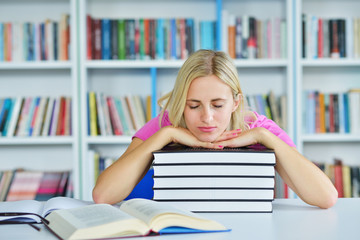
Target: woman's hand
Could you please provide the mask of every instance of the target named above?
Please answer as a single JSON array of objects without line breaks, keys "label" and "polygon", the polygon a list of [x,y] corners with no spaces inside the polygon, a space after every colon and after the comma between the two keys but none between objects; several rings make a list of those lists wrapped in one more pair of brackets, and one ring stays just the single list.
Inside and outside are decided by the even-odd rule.
[{"label": "woman's hand", "polygon": [[266,139],[263,137],[266,130],[266,129],[259,127],[242,132],[239,130],[226,131],[212,144],[219,145],[225,147],[242,147],[256,144],[260,143],[269,148],[272,148],[270,143],[269,143],[263,139]]},{"label": "woman's hand", "polygon": [[169,126],[162,129],[167,130],[170,138],[169,142],[173,142],[181,144],[192,147],[196,147],[211,148],[220,149],[223,147],[219,147],[218,144],[214,144],[209,142],[205,142],[201,141],[197,138],[187,129],[179,127],[175,127]]}]

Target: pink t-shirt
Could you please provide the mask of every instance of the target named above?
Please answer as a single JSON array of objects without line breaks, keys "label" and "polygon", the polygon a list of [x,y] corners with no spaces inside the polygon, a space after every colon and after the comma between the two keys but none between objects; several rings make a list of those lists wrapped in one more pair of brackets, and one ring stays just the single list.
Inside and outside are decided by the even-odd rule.
[{"label": "pink t-shirt", "polygon": [[[284,130],[279,127],[273,120],[269,119],[265,116],[264,115],[260,115],[256,112],[254,112],[257,118],[255,121],[249,124],[250,128],[251,129],[257,127],[262,127],[269,130],[271,132],[275,135],[277,136],[290,146],[295,147],[294,143]],[[160,113],[159,115],[148,122],[140,129],[135,133],[133,137],[136,137],[144,141],[151,136],[160,129],[159,123]],[[168,113],[166,112],[165,111],[162,121],[162,126],[168,126],[172,125],[168,117]]]}]

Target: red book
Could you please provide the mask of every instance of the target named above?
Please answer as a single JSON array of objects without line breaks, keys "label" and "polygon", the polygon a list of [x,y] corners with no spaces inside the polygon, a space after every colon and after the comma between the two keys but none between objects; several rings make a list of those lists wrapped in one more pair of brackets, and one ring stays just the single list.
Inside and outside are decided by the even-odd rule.
[{"label": "red book", "polygon": [[288,199],[289,197],[288,185],[284,182],[284,198]]},{"label": "red book", "polygon": [[335,187],[338,192],[338,197],[340,198],[344,197],[343,190],[343,183],[342,168],[342,164],[341,160],[335,160],[334,171],[334,183]]},{"label": "red book", "polygon": [[94,38],[92,43],[93,45],[93,59],[100,59],[102,58],[101,47],[102,43],[101,42],[101,19],[93,19],[93,30]]},{"label": "red book", "polygon": [[332,31],[330,36],[332,40],[331,49],[331,58],[339,58],[340,56],[339,47],[338,28],[337,21],[335,20],[333,20],[329,22]]},{"label": "red book", "polygon": [[92,19],[90,15],[87,15],[87,31],[86,35],[87,43],[87,59],[89,60],[93,59],[92,46],[92,30],[93,32],[92,23]]},{"label": "red book", "polygon": [[115,104],[113,97],[107,97],[107,103],[110,115],[110,117],[111,123],[113,127],[113,131],[115,135],[122,135],[123,133],[123,131],[120,118],[117,110]]}]

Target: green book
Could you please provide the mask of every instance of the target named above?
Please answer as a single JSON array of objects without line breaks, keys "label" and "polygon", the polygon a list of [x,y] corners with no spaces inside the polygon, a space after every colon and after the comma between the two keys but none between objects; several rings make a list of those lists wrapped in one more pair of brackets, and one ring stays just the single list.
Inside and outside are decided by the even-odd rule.
[{"label": "green book", "polygon": [[125,34],[125,20],[123,19],[119,19],[118,22],[118,53],[119,59],[123,59],[122,60],[126,59],[126,51]]}]

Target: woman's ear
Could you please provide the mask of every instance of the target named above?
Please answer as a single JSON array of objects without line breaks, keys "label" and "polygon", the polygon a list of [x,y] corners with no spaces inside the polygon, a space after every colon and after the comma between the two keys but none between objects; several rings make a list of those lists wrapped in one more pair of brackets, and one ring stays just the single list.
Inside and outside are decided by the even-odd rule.
[{"label": "woman's ear", "polygon": [[240,94],[236,94],[236,96],[234,98],[234,104],[232,112],[233,112],[239,107],[241,99],[242,99],[242,96]]}]

